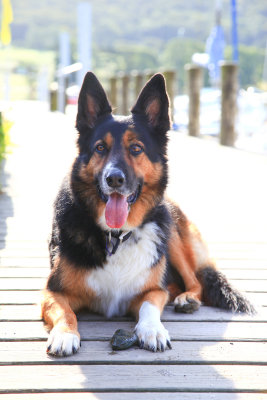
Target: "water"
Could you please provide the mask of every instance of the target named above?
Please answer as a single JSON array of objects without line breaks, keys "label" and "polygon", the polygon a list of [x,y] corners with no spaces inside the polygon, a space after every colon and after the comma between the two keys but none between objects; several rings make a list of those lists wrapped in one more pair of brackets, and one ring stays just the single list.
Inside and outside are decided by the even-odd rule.
[{"label": "water", "polygon": [[[263,92],[251,87],[246,90],[240,90],[238,97],[238,113],[236,123],[237,139],[235,145],[238,148],[259,153],[267,154],[267,93]],[[207,88],[203,88],[201,92],[200,127],[200,135],[218,136],[220,129],[220,113],[221,93],[219,89]],[[174,105],[174,128],[181,131],[187,131],[188,119],[188,95],[175,96]]]}]

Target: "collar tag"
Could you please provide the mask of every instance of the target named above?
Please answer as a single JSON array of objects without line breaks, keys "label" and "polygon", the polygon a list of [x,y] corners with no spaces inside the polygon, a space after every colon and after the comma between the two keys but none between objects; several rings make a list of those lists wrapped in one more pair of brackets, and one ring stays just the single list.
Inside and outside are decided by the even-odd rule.
[{"label": "collar tag", "polygon": [[127,232],[125,233],[120,231],[118,234],[114,234],[110,231],[108,232],[106,232],[106,251],[109,256],[111,256],[115,254],[120,244],[124,242],[128,239],[129,239],[132,233],[132,231]]}]

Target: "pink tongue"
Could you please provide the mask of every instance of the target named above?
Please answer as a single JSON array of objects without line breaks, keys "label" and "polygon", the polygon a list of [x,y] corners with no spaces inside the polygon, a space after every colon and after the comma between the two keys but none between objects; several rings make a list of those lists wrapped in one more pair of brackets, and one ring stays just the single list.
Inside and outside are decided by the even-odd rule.
[{"label": "pink tongue", "polygon": [[105,216],[107,225],[111,228],[117,228],[117,229],[122,227],[126,221],[128,216],[128,208],[127,197],[121,195],[117,193],[113,193],[111,196],[110,194],[107,204],[106,203]]}]

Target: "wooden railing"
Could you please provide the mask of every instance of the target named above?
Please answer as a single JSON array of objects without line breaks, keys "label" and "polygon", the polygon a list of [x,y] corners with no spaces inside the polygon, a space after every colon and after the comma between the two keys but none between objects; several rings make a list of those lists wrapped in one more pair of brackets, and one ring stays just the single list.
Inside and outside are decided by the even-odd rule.
[{"label": "wooden railing", "polygon": [[[223,62],[221,65],[221,117],[219,139],[221,144],[229,146],[233,146],[236,138],[235,125],[237,110],[238,79],[237,75],[238,69],[238,64],[231,62]],[[124,115],[128,114],[143,86],[147,80],[151,78],[156,71],[147,70],[142,72],[134,71],[130,73],[119,73],[109,78],[106,89],[111,103],[115,113]],[[203,69],[195,64],[187,64],[185,68],[187,75],[189,103],[188,116],[188,134],[196,137],[200,136],[200,92],[203,85]],[[166,81],[167,90],[170,100],[171,110],[172,117],[174,113],[174,98],[177,93],[176,80],[176,71],[172,70],[162,71]],[[58,109],[57,105],[58,91],[56,88],[51,94],[51,110]]]},{"label": "wooden railing", "polygon": [[[156,71],[147,70],[143,72],[133,71],[130,73],[120,73],[115,76],[112,76],[109,80],[109,88],[108,93],[111,104],[117,114],[121,114],[123,115],[128,114],[130,109],[137,97],[146,81],[152,77]],[[175,71],[170,70],[162,72],[164,76],[166,81],[167,90],[170,100],[171,108],[173,111],[173,105],[175,93],[176,73]]]},{"label": "wooden railing", "polygon": [[[238,82],[238,64],[231,62],[221,62],[221,107],[220,130],[219,136],[221,145],[234,146],[236,136],[235,125],[237,110]],[[188,76],[189,113],[188,134],[192,136],[200,136],[200,126],[199,122],[200,118],[200,91],[202,87],[203,77],[203,69],[195,64],[185,66]]]},{"label": "wooden railing", "polygon": [[[236,63],[228,62],[223,62],[221,65],[221,115],[220,132],[219,136],[221,144],[230,146],[234,146],[235,139],[236,139],[235,124],[237,109],[237,102],[238,80],[237,75],[238,67]],[[128,74],[121,73],[110,78],[109,83],[109,96],[111,103],[117,114],[128,114],[130,107],[133,103],[134,99],[130,99],[131,96],[136,99],[144,83],[155,73],[151,71],[145,71],[142,73],[134,71]],[[187,64],[185,68],[187,75],[189,103],[188,116],[188,134],[192,136],[200,137],[200,94],[203,83],[203,68],[194,64]],[[177,93],[176,88],[176,71],[171,70],[162,72],[165,77],[167,90],[170,100],[172,117],[174,111],[173,107],[175,94]]]}]

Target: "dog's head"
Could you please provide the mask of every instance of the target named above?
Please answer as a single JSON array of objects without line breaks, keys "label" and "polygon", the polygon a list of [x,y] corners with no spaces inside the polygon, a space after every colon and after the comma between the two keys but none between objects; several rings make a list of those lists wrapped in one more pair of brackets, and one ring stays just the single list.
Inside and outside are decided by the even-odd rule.
[{"label": "dog's head", "polygon": [[125,117],[112,116],[110,104],[102,87],[93,73],[89,72],[85,77],[79,96],[76,126],[79,133],[78,145],[79,149],[79,154],[74,165],[72,176],[72,185],[76,196],[92,210],[97,221],[104,229],[124,229],[129,230],[140,225],[153,207],[160,202],[167,184],[167,163],[166,156],[167,132],[170,127],[169,110],[169,103],[163,76],[159,74],[154,75],[144,87],[131,111],[132,115]]}]

